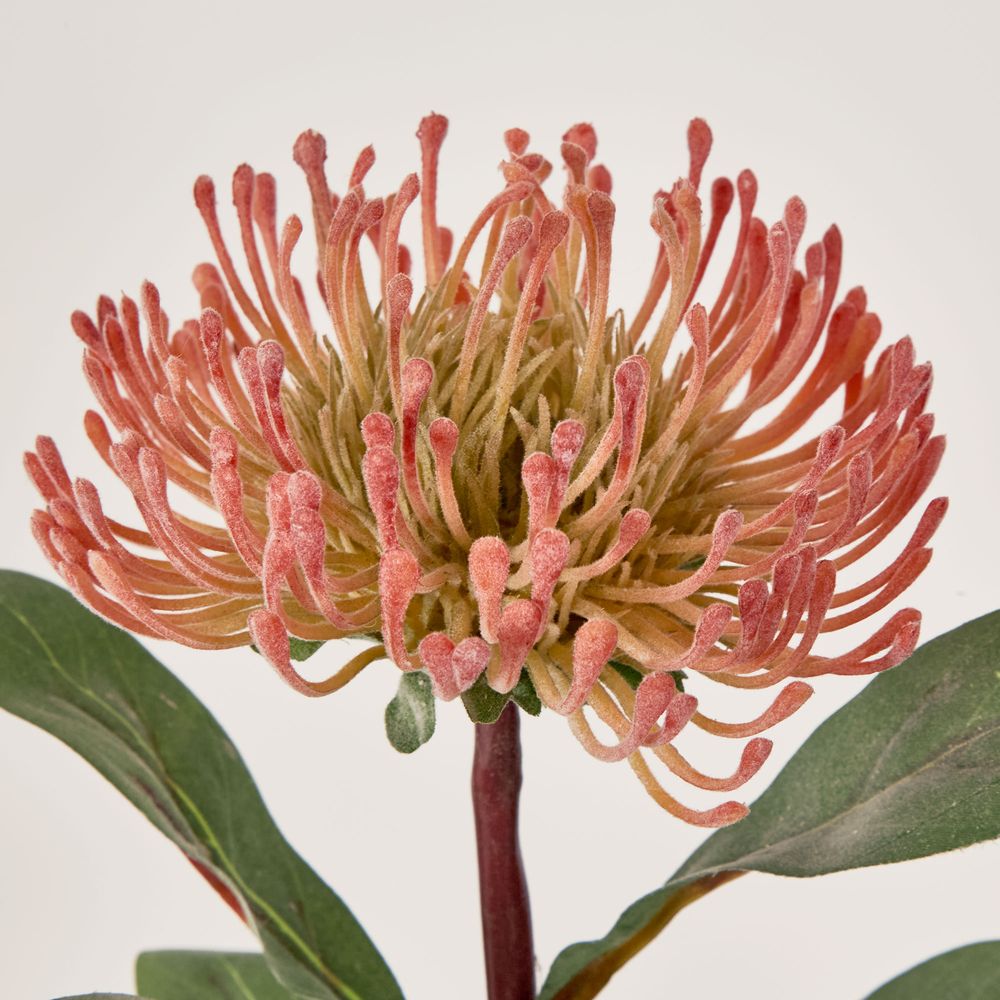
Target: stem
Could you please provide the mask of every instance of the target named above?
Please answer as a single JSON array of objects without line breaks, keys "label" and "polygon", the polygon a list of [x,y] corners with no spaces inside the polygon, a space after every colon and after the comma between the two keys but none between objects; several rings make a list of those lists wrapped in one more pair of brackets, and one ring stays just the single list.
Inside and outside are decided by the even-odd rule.
[{"label": "stem", "polygon": [[513,703],[508,703],[496,723],[475,725],[475,747],[472,774],[472,790],[477,842],[481,909],[488,995],[489,1000],[531,1000],[535,995],[534,954],[528,893],[518,840],[518,802],[522,779],[519,727],[519,711]]}]

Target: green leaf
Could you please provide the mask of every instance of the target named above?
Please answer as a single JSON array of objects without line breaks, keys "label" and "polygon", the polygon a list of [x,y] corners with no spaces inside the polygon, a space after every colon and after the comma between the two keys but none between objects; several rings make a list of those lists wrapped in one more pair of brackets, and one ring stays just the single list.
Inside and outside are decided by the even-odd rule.
[{"label": "green leaf", "polygon": [[463,703],[470,719],[476,724],[491,724],[497,721],[509,700],[513,700],[523,711],[533,716],[540,716],[542,709],[542,705],[527,670],[522,670],[520,678],[512,691],[506,694],[499,693],[492,689],[487,682],[485,675],[481,675],[470,689],[462,694]]},{"label": "green leaf", "polygon": [[474,685],[461,696],[469,718],[477,724],[491,724],[497,721],[508,701],[510,696],[496,692],[489,686],[484,675],[480,675]]},{"label": "green leaf", "polygon": [[81,754],[124,794],[244,913],[261,940],[267,960],[277,978],[298,997],[314,1000],[402,997],[391,972],[347,907],[284,840],[270,816],[235,747],[204,706],[133,638],[95,617],[60,587],[23,574],[0,570],[0,706],[43,728]]},{"label": "green leaf", "polygon": [[293,995],[274,978],[263,956],[257,954],[190,951],[159,951],[140,954],[136,964],[136,988],[151,1000],[191,1000],[202,997],[214,1000],[292,1000]]},{"label": "green leaf", "polygon": [[[608,663],[629,685],[633,690],[637,689],[644,676],[639,670],[627,663],[612,659]],[[683,670],[669,671],[674,680],[676,689],[682,692],[684,691],[684,682],[687,676]]]},{"label": "green leaf", "polygon": [[307,660],[325,644],[325,640],[308,640],[293,636],[289,636],[289,650],[291,659],[299,662]]},{"label": "green leaf", "polygon": [[517,684],[511,692],[511,697],[518,706],[528,714],[536,717],[540,715],[542,710],[542,704],[527,670],[523,669]]},{"label": "green leaf", "polygon": [[385,724],[387,736],[392,746],[401,753],[412,753],[429,740],[435,731],[436,719],[435,700],[430,679],[426,674],[420,671],[401,673],[398,691],[385,709]]},{"label": "green leaf", "polygon": [[740,823],[714,833],[664,886],[631,905],[604,939],[571,945],[557,956],[539,998],[591,998],[619,967],[652,939],[682,906],[744,870],[803,877],[923,857],[1000,837],[1000,612],[994,612],[926,643],[904,664],[875,678],[866,689],[816,730]]},{"label": "green leaf", "polygon": [[887,983],[870,995],[866,1000],[995,1000],[1000,994],[1000,941],[986,941],[962,947],[935,957],[919,965]]}]

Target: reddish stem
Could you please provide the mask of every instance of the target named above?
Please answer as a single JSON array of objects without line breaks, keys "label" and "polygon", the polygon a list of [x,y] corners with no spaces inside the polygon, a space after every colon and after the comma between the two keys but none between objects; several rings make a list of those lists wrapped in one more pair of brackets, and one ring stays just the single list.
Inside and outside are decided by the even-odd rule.
[{"label": "reddish stem", "polygon": [[475,748],[472,775],[472,789],[477,841],[481,909],[488,995],[489,1000],[531,1000],[535,995],[534,956],[529,899],[518,839],[518,802],[522,779],[518,708],[509,702],[496,723],[475,725]]}]

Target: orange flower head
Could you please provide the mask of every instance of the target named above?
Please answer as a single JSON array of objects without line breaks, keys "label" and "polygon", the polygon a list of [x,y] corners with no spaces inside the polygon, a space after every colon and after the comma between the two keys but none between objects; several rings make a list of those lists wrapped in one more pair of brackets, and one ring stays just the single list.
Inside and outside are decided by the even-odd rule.
[{"label": "orange flower head", "polygon": [[[519,128],[507,131],[501,185],[458,242],[436,219],[438,162],[448,120],[432,114],[419,124],[421,167],[386,198],[369,198],[363,186],[375,152],[362,150],[339,197],[328,187],[324,138],[306,131],[293,148],[310,190],[323,317],[291,267],[304,225],[294,214],[278,229],[274,178],[240,165],[231,183],[241,249],[238,265],[220,227],[213,182],[201,176],[193,191],[218,261],[194,269],[202,313],[172,330],[154,285],[145,283],[138,300],[99,298],[95,317],[74,313],[87,379],[106,418],[88,411],[84,424],[97,451],[134,497],[143,525],[131,527],[106,516],[94,485],[69,476],[52,439],[41,437],[25,464],[47,506],[33,515],[32,528],[45,555],[81,600],[122,629],[202,648],[254,645],[290,685],[306,695],[326,695],[378,658],[429,676],[436,697],[449,701],[480,684],[503,696],[528,682],[595,758],[629,762],[652,797],[671,813],[705,827],[735,822],[747,809],[733,800],[700,812],[679,803],[653,774],[652,760],[689,785],[721,793],[738,788],[762,766],[772,746],[761,734],[794,712],[811,695],[810,677],[875,673],[900,663],[918,641],[919,612],[900,609],[853,649],[830,656],[817,650],[820,635],[865,621],[895,600],[926,566],[946,501],[931,500],[902,552],[880,544],[924,495],[943,452],[926,404],[932,376],[905,338],[875,353],[881,325],[860,287],[838,298],[842,238],[835,227],[799,254],[807,213],[797,197],[770,228],[754,214],[758,183],[750,170],[699,193],[712,133],[701,119],[690,122],[688,175],[655,196],[650,223],[658,241],[649,289],[630,323],[608,306],[615,212],[610,171],[595,162],[597,133],[581,123],[562,136],[565,182],[558,208],[545,190],[553,168]],[[325,682],[305,679],[292,662],[295,640],[374,637],[375,644]],[[731,776],[701,773],[674,745],[687,726],[747,743]],[[721,721],[700,710],[713,685],[776,693],[750,721]],[[419,296],[400,226],[418,198],[423,265]],[[730,214],[734,251],[713,295],[702,282]],[[848,587],[838,587],[838,573],[871,554],[880,562]],[[182,489],[212,512],[204,523],[174,506]],[[806,428],[818,410],[838,410],[835,424],[813,438]],[[471,264],[476,244],[484,244],[482,267]]]}]

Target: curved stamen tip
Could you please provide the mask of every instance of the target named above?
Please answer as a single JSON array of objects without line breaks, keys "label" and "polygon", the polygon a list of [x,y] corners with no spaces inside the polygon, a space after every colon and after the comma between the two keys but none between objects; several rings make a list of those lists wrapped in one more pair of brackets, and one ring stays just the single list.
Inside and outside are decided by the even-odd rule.
[{"label": "curved stamen tip", "polygon": [[379,412],[371,412],[361,420],[361,431],[363,440],[367,449],[373,449],[381,447],[392,448],[394,443],[395,435],[395,429],[392,421],[386,414]]},{"label": "curved stamen tip", "polygon": [[416,134],[421,143],[433,147],[440,147],[447,134],[449,119],[445,116],[433,112],[422,118]]},{"label": "curved stamen tip", "polygon": [[631,549],[648,531],[652,520],[650,514],[641,508],[633,508],[626,513],[622,519],[620,530],[619,544]]},{"label": "curved stamen tip", "polygon": [[695,117],[688,124],[687,136],[690,158],[689,173],[688,177],[692,185],[697,188],[700,182],[702,171],[709,155],[712,146],[713,136],[710,128],[704,119]]},{"label": "curved stamen tip", "polygon": [[449,461],[453,455],[457,445],[459,434],[458,426],[453,421],[446,417],[437,417],[431,423],[428,430],[431,447],[435,454],[442,457],[444,461]]},{"label": "curved stamen tip", "polygon": [[537,640],[542,615],[535,603],[528,600],[518,599],[506,606],[501,613],[497,636],[500,652],[499,670],[490,685],[499,693],[506,693],[515,688],[528,653]]},{"label": "curved stamen tip", "polygon": [[638,397],[640,393],[645,391],[649,380],[649,362],[640,355],[632,355],[620,363],[615,370],[614,381],[616,393],[625,401],[629,401]]},{"label": "curved stamen tip", "polygon": [[201,214],[214,213],[216,200],[214,181],[207,175],[200,175],[195,182],[193,190],[195,203]]},{"label": "curved stamen tip", "polygon": [[575,144],[585,151],[588,162],[595,157],[597,149],[597,135],[592,123],[577,123],[569,128],[562,137],[564,142]]},{"label": "curved stamen tip", "polygon": [[515,127],[504,132],[504,138],[505,146],[512,155],[519,156],[523,154],[526,150],[530,141],[529,133],[522,129]]},{"label": "curved stamen tip", "polygon": [[430,363],[420,356],[408,359],[402,370],[402,384],[405,399],[424,401],[433,379],[434,370]]},{"label": "curved stamen tip", "polygon": [[435,632],[427,635],[419,644],[418,651],[421,662],[430,675],[434,686],[436,696],[444,700],[451,700],[470,688],[486,668],[490,659],[490,646],[478,637],[467,637],[456,645],[444,632]]},{"label": "curved stamen tip", "polygon": [[252,199],[255,182],[255,173],[249,164],[243,163],[235,169],[232,179],[232,190],[233,202],[236,207],[249,211]]},{"label": "curved stamen tip", "polygon": [[311,129],[302,132],[297,138],[293,147],[293,158],[297,165],[306,171],[322,167],[327,157],[326,141],[323,135]]},{"label": "curved stamen tip", "polygon": [[730,801],[708,810],[699,812],[691,810],[684,813],[684,819],[692,825],[708,828],[719,828],[735,824],[747,816],[750,810],[746,805],[734,801]]},{"label": "curved stamen tip", "polygon": [[210,357],[218,354],[224,331],[224,324],[221,316],[214,308],[207,308],[202,311],[199,322],[200,337],[205,351]]},{"label": "curved stamen tip", "polygon": [[394,315],[402,315],[409,307],[413,292],[412,280],[405,274],[401,272],[394,275],[387,283],[387,291],[390,311]]},{"label": "curved stamen tip", "polygon": [[507,260],[525,246],[533,231],[533,225],[529,217],[521,215],[514,218],[505,226],[497,254],[500,259]]}]

